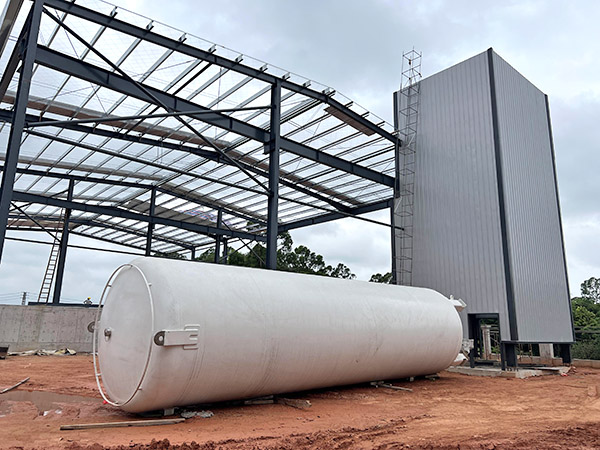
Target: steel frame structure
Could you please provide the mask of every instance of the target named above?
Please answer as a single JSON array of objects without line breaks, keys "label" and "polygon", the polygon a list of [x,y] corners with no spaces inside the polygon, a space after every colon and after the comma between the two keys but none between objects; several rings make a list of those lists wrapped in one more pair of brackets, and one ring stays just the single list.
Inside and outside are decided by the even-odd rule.
[{"label": "steel frame structure", "polygon": [[348,217],[391,226],[359,215],[391,207],[397,184],[396,153],[401,143],[390,125],[350,101],[335,90],[97,0],[68,1],[64,0],[9,0],[0,21],[0,63],[4,70],[0,79],[0,152],[2,179],[0,187],[0,261],[8,230],[40,230],[64,217],[53,303],[59,302],[70,233],[138,249],[148,256],[158,252],[191,252],[214,245],[216,263],[225,240],[254,241],[266,243],[266,268],[276,269],[277,234],[289,230]]}]

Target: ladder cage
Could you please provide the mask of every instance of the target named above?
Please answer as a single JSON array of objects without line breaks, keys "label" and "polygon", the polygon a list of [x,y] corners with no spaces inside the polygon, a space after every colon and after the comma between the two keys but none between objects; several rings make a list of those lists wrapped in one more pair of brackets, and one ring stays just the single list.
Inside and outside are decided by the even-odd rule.
[{"label": "ladder cage", "polygon": [[396,260],[397,284],[412,286],[413,248],[413,230],[415,179],[415,170],[418,128],[418,116],[420,100],[421,60],[423,54],[413,49],[403,53],[400,98],[399,121],[396,132],[402,139],[402,145],[398,148],[397,163],[397,178],[399,183],[394,203],[394,214],[397,220],[394,232],[396,244]]}]

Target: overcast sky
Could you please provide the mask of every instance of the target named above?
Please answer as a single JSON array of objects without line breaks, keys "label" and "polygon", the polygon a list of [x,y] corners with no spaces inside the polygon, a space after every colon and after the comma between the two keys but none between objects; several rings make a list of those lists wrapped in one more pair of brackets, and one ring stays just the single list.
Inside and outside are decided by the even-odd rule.
[{"label": "overcast sky", "polygon": [[[553,126],[569,275],[572,294],[577,295],[582,281],[592,276],[600,276],[600,161],[598,120],[600,116],[600,34],[598,26],[600,3],[592,1],[565,2],[561,1],[361,1],[343,0],[266,1],[221,0],[217,2],[162,0],[120,1],[122,7],[333,87],[374,113],[392,123],[392,93],[399,88],[402,51],[413,48],[423,52],[423,75],[428,76],[491,47],[508,62],[549,96]],[[388,272],[390,267],[389,228],[348,219],[293,232],[294,240],[324,255],[328,263],[344,262],[363,280],[376,272]],[[133,257],[83,250],[70,250],[63,294],[72,299],[98,298],[106,280],[114,268]],[[0,272],[0,294],[21,291],[38,292],[47,260],[48,246],[7,242]],[[74,238],[71,243],[102,246],[97,242]],[[389,216],[386,210],[371,216],[387,222]]]}]

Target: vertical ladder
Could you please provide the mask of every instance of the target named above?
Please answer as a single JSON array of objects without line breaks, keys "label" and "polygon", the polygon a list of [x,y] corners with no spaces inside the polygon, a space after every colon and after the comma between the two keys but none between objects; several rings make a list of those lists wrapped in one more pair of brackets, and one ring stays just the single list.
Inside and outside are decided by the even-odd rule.
[{"label": "vertical ladder", "polygon": [[54,239],[51,250],[45,273],[38,297],[38,302],[43,303],[48,303],[54,282],[56,269],[58,263],[60,248],[60,244],[62,237],[62,230],[64,219],[65,210],[63,209],[54,233]]},{"label": "vertical ladder", "polygon": [[399,119],[397,132],[403,141],[398,150],[398,166],[399,190],[397,199],[394,205],[394,212],[396,219],[396,237],[399,244],[396,248],[396,264],[399,284],[408,286],[412,285],[413,247],[413,227],[415,172],[415,163],[417,147],[417,132],[420,97],[421,63],[422,53],[412,50],[403,53]]}]

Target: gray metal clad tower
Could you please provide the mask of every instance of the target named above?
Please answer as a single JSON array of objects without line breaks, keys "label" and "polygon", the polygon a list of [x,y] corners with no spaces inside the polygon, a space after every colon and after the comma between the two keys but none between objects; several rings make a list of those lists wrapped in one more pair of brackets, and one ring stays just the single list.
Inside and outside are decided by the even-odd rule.
[{"label": "gray metal clad tower", "polygon": [[[498,318],[504,360],[509,365],[516,365],[515,343],[560,343],[563,357],[569,359],[569,344],[574,341],[554,159],[554,152],[547,96],[490,49],[485,52],[421,81],[415,173],[412,285],[436,289],[444,294],[462,298],[468,305],[463,315],[465,337],[476,338],[480,319]],[[395,104],[401,109],[401,94],[396,92]],[[396,128],[402,128],[402,123],[396,123]],[[397,110],[396,120],[401,121]]]}]

